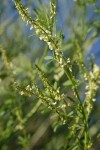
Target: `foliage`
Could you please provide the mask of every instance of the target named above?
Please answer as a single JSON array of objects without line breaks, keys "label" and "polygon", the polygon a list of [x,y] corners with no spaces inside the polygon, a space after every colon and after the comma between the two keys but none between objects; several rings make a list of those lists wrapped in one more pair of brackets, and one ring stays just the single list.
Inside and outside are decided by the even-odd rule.
[{"label": "foliage", "polygon": [[[99,19],[93,21],[90,25],[85,18],[85,11],[90,2],[94,7],[96,13],[100,13],[95,0],[87,1],[83,1],[77,0],[75,6],[83,8],[82,17],[83,20],[79,20],[77,25],[77,29],[73,28],[72,29],[73,32],[71,37],[64,43],[64,36],[62,31],[58,31],[57,22],[57,1],[50,0],[50,7],[47,8],[45,13],[43,4],[39,1],[40,8],[34,8],[35,18],[32,15],[28,8],[25,7],[20,0],[14,0],[15,7],[17,8],[19,13],[22,18],[30,28],[30,30],[35,30],[35,36],[38,36],[40,40],[45,41],[45,46],[44,51],[40,58],[32,62],[32,59],[28,59],[27,55],[24,55],[24,50],[22,54],[18,52],[17,57],[15,57],[16,53],[12,53],[13,55],[12,57],[7,55],[7,53],[1,43],[0,45],[0,49],[2,56],[2,62],[0,78],[1,78],[0,83],[3,86],[0,90],[0,94],[1,100],[0,102],[2,106],[0,112],[1,121],[0,126],[1,137],[0,138],[0,145],[2,150],[10,149],[14,149],[16,145],[20,149],[47,149],[45,150],[53,149],[82,150],[80,149],[89,150],[94,146],[94,139],[99,137],[98,131],[95,135],[91,135],[90,131],[93,108],[95,105],[96,97],[96,93],[99,88],[99,84],[100,70],[91,57],[87,64],[85,60],[85,54],[87,45],[91,45],[93,40],[99,36],[98,30],[100,22]],[[49,132],[46,136],[45,134],[48,129]],[[68,21],[72,26],[71,20]],[[54,132],[55,133],[51,132],[53,127]],[[42,137],[44,140],[40,141]],[[14,142],[11,142],[13,138]]]}]

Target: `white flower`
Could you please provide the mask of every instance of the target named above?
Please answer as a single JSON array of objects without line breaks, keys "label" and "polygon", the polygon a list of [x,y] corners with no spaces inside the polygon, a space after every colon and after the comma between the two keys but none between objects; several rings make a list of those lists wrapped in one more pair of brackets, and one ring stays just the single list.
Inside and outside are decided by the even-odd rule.
[{"label": "white flower", "polygon": [[19,93],[22,95],[25,93],[22,91]]}]

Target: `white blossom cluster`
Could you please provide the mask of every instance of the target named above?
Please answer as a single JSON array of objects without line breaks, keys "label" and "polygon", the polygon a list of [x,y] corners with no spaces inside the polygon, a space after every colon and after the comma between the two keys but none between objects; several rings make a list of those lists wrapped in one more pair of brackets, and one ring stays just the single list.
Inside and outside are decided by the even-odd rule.
[{"label": "white blossom cluster", "polygon": [[50,19],[53,19],[55,17],[56,13],[56,7],[54,3],[50,1]]},{"label": "white blossom cluster", "polygon": [[88,83],[86,86],[86,94],[85,92],[86,96],[85,102],[88,115],[90,114],[93,106],[93,102],[95,101],[95,97],[94,99],[97,89],[98,89],[98,85],[97,85],[99,82],[100,74],[100,70],[98,66],[96,65],[94,65],[93,70],[94,71],[90,71],[88,75],[85,74],[85,79]]},{"label": "white blossom cluster", "polygon": [[[39,35],[40,40],[41,40],[45,41],[48,45],[50,50],[54,50],[55,52],[55,57],[57,61],[62,68],[66,65],[66,62],[63,57],[63,53],[61,51],[59,47],[60,47],[58,42],[57,41],[57,37],[58,39],[57,35],[52,36],[54,35],[52,35],[52,30],[50,30],[50,27],[47,28],[42,25],[39,20],[39,18],[38,18],[35,20],[33,20],[30,16],[28,8],[24,8],[22,4],[18,1],[15,1],[15,5],[18,10],[19,10],[19,14],[21,15],[23,20],[27,22],[27,24],[30,24],[31,25],[30,30],[35,29],[36,34]],[[50,23],[51,27],[52,25],[52,20],[54,17],[56,13],[56,7],[54,3],[52,3],[54,2],[50,3],[50,9],[51,19],[49,19]]]},{"label": "white blossom cluster", "polygon": [[[39,19],[33,20],[30,15],[29,12],[28,8],[24,8],[22,4],[18,1],[15,1],[15,5],[18,10],[19,10],[19,14],[20,14],[23,20],[27,22],[27,24],[30,24],[31,25],[30,30],[35,29],[37,35],[41,35],[39,36],[40,40],[41,40],[45,41],[48,45],[51,51],[52,50],[54,49],[54,41],[52,41],[51,36],[52,38],[52,33],[47,29],[44,27],[39,23]],[[52,10],[52,16],[53,14],[54,10],[53,12]]]},{"label": "white blossom cluster", "polygon": [[44,85],[45,89],[48,93],[51,93],[49,94],[53,96],[51,97],[55,98],[53,99],[57,101],[62,101],[64,97],[63,93],[61,96],[59,89],[55,90],[57,89],[53,89],[55,88],[50,84],[48,80],[40,69],[37,67],[38,70],[41,77],[41,79]]},{"label": "white blossom cluster", "polygon": [[45,94],[41,92],[41,91],[35,83],[34,84],[35,89],[36,93],[40,96],[38,97],[42,102],[42,103],[46,104],[48,107],[49,108],[52,110],[53,110],[57,113],[63,124],[67,123],[66,122],[65,118],[64,117],[61,112],[61,109],[60,108],[56,106],[57,102],[58,101],[52,102],[50,97],[45,96]]}]

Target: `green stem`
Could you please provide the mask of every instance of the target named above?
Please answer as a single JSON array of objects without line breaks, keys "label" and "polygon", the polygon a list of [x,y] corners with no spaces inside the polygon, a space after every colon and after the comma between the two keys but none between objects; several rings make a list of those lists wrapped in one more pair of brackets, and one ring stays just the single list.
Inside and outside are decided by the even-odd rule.
[{"label": "green stem", "polygon": [[84,146],[84,150],[87,150],[87,146],[88,136],[88,118],[87,118],[85,113],[83,104],[79,96],[77,89],[71,76],[68,72],[64,69],[66,75],[71,82],[73,86],[73,89],[77,97],[79,103],[81,107],[83,117],[84,121],[84,132],[85,130],[84,135],[85,141]]}]

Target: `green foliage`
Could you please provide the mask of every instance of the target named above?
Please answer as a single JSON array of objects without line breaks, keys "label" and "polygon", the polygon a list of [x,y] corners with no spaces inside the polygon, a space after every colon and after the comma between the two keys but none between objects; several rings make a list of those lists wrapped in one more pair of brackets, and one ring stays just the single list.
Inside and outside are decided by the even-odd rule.
[{"label": "green foliage", "polygon": [[[1,100],[0,102],[2,106],[0,112],[0,130],[1,134],[0,141],[0,148],[3,150],[12,149],[16,146],[20,149],[26,149],[24,150],[35,149],[47,150],[52,149],[82,150],[80,149],[89,150],[94,146],[93,140],[97,138],[95,133],[92,137],[90,131],[90,118],[94,108],[95,104],[96,97],[96,93],[99,88],[100,69],[95,63],[90,61],[88,67],[84,60],[84,58],[87,43],[91,45],[91,41],[98,36],[97,30],[92,37],[88,38],[88,34],[95,29],[98,29],[99,20],[94,21],[94,22],[90,27],[85,20],[84,22],[79,21],[76,30],[73,27],[73,34],[65,44],[63,41],[63,36],[62,32],[57,32],[57,22],[56,17],[57,13],[56,8],[56,2],[50,0],[50,7],[46,8],[46,14],[43,7],[40,2],[40,8],[34,9],[35,19],[31,16],[29,9],[24,7],[24,6],[20,0],[14,0],[14,3],[23,21],[26,21],[26,24],[30,26],[30,30],[35,30],[35,34],[38,35],[39,39],[45,42],[46,46],[42,55],[40,59],[35,59],[34,66],[31,57],[30,59],[25,55],[21,53],[16,57],[14,56],[11,58],[7,56],[7,53],[1,43],[0,47],[0,51],[2,55],[2,60],[0,60],[3,64],[1,68],[0,79],[1,77],[0,84],[3,86],[0,89],[0,94]],[[90,2],[94,7],[96,12],[99,13],[95,0],[87,1],[83,1],[77,0],[76,5],[83,8],[83,11],[86,7]],[[49,131],[48,135],[45,134],[47,130]],[[70,48],[74,51],[68,52]],[[43,136],[42,144],[40,140]],[[83,25],[84,27],[84,31],[82,31]],[[83,13],[83,20],[85,17]],[[12,144],[12,138],[14,141]]]}]

